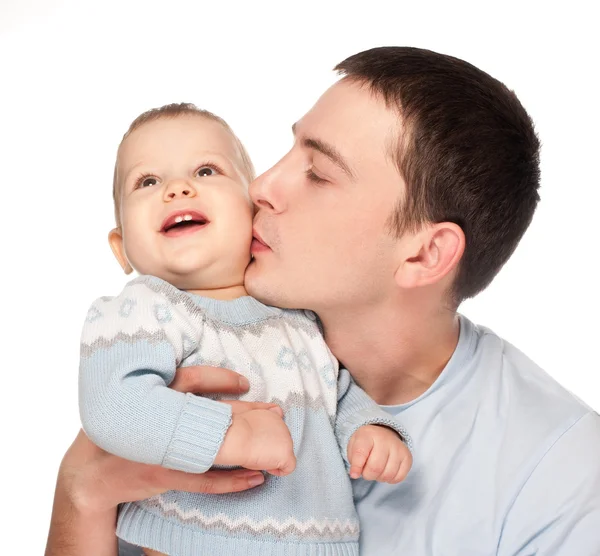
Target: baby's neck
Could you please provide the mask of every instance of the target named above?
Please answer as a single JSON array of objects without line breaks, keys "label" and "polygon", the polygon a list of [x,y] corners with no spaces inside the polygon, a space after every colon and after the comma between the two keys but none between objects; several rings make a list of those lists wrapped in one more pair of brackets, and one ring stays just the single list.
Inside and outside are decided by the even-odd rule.
[{"label": "baby's neck", "polygon": [[187,292],[206,297],[221,300],[232,300],[249,295],[243,285],[236,285],[234,286],[229,286],[221,288],[196,290],[197,289],[189,290]]}]

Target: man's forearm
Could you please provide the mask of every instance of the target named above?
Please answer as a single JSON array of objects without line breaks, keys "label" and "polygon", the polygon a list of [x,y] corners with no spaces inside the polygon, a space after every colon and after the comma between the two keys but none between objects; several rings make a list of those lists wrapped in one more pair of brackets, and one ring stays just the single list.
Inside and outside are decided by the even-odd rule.
[{"label": "man's forearm", "polygon": [[115,534],[116,510],[101,513],[85,512],[77,508],[69,496],[67,489],[63,487],[63,482],[59,479],[56,490],[45,556],[112,556],[118,556],[117,538]]},{"label": "man's forearm", "polygon": [[[232,470],[212,470],[202,474],[194,474],[133,462],[108,453],[92,443],[81,429],[61,460],[45,556],[118,556],[118,543],[116,535],[117,509],[120,503],[146,499],[169,490],[215,494],[245,491],[255,486],[264,480],[262,473],[254,471]],[[248,384],[243,384],[236,373],[211,367],[187,367],[185,373],[176,378],[172,386],[180,392],[218,392],[220,387],[224,393],[238,394],[248,389]],[[248,409],[269,409],[273,404],[248,403]]]}]

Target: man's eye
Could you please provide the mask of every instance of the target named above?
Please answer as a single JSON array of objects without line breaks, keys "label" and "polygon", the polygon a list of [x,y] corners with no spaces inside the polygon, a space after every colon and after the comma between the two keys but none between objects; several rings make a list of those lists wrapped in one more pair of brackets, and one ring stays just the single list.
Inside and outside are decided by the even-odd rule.
[{"label": "man's eye", "polygon": [[328,182],[324,179],[319,176],[313,172],[312,168],[309,168],[305,173],[307,178],[312,182],[316,184],[323,184]]},{"label": "man's eye", "polygon": [[215,175],[217,174],[217,172],[213,167],[209,166],[204,166],[200,168],[199,168],[196,173],[198,177],[205,177]]},{"label": "man's eye", "polygon": [[150,176],[141,176],[137,181],[137,187],[142,188],[153,186],[158,184],[158,180],[156,177]]}]

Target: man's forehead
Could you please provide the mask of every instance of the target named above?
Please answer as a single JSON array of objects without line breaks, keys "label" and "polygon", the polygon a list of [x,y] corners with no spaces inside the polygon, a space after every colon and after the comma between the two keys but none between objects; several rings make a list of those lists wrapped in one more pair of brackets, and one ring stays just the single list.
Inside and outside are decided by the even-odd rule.
[{"label": "man's forehead", "polygon": [[308,137],[323,141],[336,147],[342,154],[363,156],[370,152],[374,157],[377,153],[389,159],[390,148],[397,145],[402,128],[401,121],[398,111],[389,108],[381,95],[373,92],[368,85],[346,79],[342,79],[333,85],[319,98],[315,104],[293,127],[294,133],[301,139]]},{"label": "man's forehead", "polygon": [[383,96],[374,91],[366,84],[350,80],[346,78],[337,82],[324,92],[314,105],[301,119],[298,123],[298,127],[310,126],[331,126],[332,132],[336,128],[344,131],[355,130],[364,133],[369,130],[376,134],[389,130],[392,125],[396,129],[400,123],[400,118],[398,112],[391,109],[386,105]]}]

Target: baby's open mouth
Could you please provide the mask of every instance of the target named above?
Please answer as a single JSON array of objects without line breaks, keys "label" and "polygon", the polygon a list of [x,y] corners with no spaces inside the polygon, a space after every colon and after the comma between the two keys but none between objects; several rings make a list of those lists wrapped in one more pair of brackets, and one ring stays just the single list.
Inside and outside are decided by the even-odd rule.
[{"label": "baby's open mouth", "polygon": [[210,221],[203,214],[196,211],[179,211],[172,214],[164,220],[163,224],[160,231],[165,235],[170,236],[174,236],[196,231],[206,226]]}]

